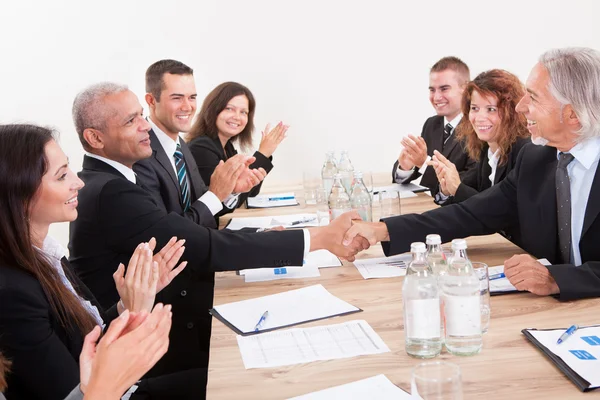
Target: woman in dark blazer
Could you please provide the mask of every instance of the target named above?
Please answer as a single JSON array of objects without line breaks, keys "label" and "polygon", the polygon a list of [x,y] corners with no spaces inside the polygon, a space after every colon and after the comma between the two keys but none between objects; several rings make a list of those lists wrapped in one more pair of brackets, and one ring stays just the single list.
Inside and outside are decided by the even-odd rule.
[{"label": "woman in dark blazer", "polygon": [[[64,249],[47,234],[51,223],[73,221],[77,216],[77,193],[84,183],[68,168],[68,159],[53,138],[53,132],[45,128],[29,125],[0,125],[0,244],[0,348],[5,356],[12,364],[7,379],[6,399],[64,399],[80,382],[80,355],[86,334],[94,329],[99,335],[98,325],[107,324],[121,314],[128,317],[129,311],[145,313],[151,310],[156,292],[166,286],[185,265],[173,269],[183,251],[174,240],[159,253],[160,263],[153,261],[153,244],[141,244],[132,256],[126,276],[122,264],[115,273],[115,282],[121,301],[104,312],[87,287],[77,278],[64,255]],[[112,393],[109,388],[112,382],[106,382],[106,393]],[[144,389],[136,394],[141,397]]]},{"label": "woman in dark blazer", "polygon": [[[252,147],[252,134],[254,127],[255,100],[249,89],[237,82],[226,82],[221,84],[208,94],[203,103],[202,107],[192,128],[185,138],[203,179],[208,187],[210,184],[211,176],[220,161],[225,161],[238,153],[233,144],[239,144],[243,151]],[[269,125],[265,128],[258,151],[252,155],[257,159],[249,168],[253,169],[262,168],[267,174],[273,169],[272,156],[277,147],[285,137],[288,127],[281,122],[272,130]],[[247,192],[239,195],[237,204],[238,208],[248,197],[253,197],[259,194],[262,182]],[[229,212],[234,210],[225,210]]]},{"label": "woman in dark blazer", "polygon": [[469,117],[462,119],[457,128],[457,139],[463,141],[470,158],[478,162],[461,179],[453,163],[449,161],[437,151],[429,164],[434,166],[440,185],[440,192],[436,197],[436,203],[445,206],[463,201],[474,195],[487,189],[503,180],[514,167],[519,153],[524,146],[530,142],[526,118],[515,110],[516,105],[524,94],[524,87],[516,76],[504,70],[494,69],[480,74],[468,84],[463,94],[462,105],[463,114]]}]

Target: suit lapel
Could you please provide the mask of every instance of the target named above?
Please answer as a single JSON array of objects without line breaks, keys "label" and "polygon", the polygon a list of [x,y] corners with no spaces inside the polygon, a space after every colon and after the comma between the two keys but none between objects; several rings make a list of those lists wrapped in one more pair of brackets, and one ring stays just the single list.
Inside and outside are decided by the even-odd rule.
[{"label": "suit lapel", "polygon": [[596,219],[600,211],[600,162],[597,168],[589,195],[584,218],[584,222],[581,237],[583,237],[592,224]]},{"label": "suit lapel", "polygon": [[538,219],[531,222],[532,226],[536,227],[539,234],[539,240],[549,244],[548,249],[552,249],[553,255],[545,254],[544,256],[553,262],[557,262],[561,258],[558,252],[558,239],[557,228],[558,230],[555,174],[557,166],[556,149],[552,147],[548,147],[538,150],[546,152],[543,159],[545,163],[544,166],[536,170],[538,177],[532,179],[532,182],[540,181],[538,200],[535,204],[537,211]]},{"label": "suit lapel", "polygon": [[501,165],[499,164],[497,165],[496,172],[494,179],[494,184],[498,183],[505,178],[506,174],[507,167],[510,160],[507,160],[507,162]]},{"label": "suit lapel", "polygon": [[188,172],[188,176],[191,183],[191,190],[192,198],[197,199],[207,191],[206,185],[202,179],[198,170],[198,168],[194,158],[187,145],[182,139],[181,141],[181,148],[186,164]]},{"label": "suit lapel", "polygon": [[433,156],[433,149],[442,149],[443,139],[443,125],[444,117],[438,117],[433,127],[433,134],[431,137],[432,148],[428,150],[429,155]]},{"label": "suit lapel", "polygon": [[444,146],[444,148],[442,154],[447,158],[449,158],[450,153],[453,151],[454,147],[458,144],[458,140],[455,140],[456,132],[456,128],[455,130],[452,134],[448,139]]},{"label": "suit lapel", "polygon": [[157,161],[164,171],[168,174],[176,188],[181,198],[181,192],[179,188],[179,183],[169,157],[164,150],[157,137],[153,130],[150,130],[149,133],[151,142],[151,146],[153,150],[153,156]]}]

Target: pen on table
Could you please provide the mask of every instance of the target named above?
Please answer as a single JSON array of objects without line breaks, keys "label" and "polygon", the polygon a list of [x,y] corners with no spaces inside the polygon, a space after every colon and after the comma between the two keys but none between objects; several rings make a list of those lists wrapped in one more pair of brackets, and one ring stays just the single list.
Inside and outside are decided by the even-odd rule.
[{"label": "pen on table", "polygon": [[291,222],[290,225],[296,225],[304,223],[312,222],[312,221],[316,220],[316,217],[311,217],[313,218],[306,218],[304,219]]},{"label": "pen on table", "polygon": [[504,278],[506,277],[504,273],[496,273],[498,274],[493,274],[489,276],[489,280],[495,280],[499,279]]},{"label": "pen on table", "polygon": [[560,337],[557,341],[557,345],[562,343],[563,342],[575,332],[579,327],[578,325],[573,325],[567,329]]},{"label": "pen on table", "polygon": [[282,197],[269,197],[268,200],[269,201],[289,200],[292,200],[296,198],[293,196],[284,196]]},{"label": "pen on table", "polygon": [[269,313],[268,310],[264,312],[255,326],[254,331],[254,332],[258,332],[262,327],[262,326],[266,320],[266,317],[267,319]]}]

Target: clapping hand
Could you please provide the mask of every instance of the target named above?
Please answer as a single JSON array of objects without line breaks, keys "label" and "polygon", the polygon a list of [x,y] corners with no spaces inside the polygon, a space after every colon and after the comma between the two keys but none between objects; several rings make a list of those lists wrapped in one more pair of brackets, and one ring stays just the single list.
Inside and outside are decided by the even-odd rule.
[{"label": "clapping hand", "polygon": [[443,194],[447,196],[454,196],[461,182],[459,174],[454,163],[450,161],[438,151],[435,149],[433,159],[427,164],[434,168],[437,177],[440,184],[440,189]]},{"label": "clapping hand", "polygon": [[399,155],[398,162],[401,169],[406,171],[416,166],[420,167],[427,161],[427,144],[421,136],[408,135],[408,137],[404,137],[401,142],[404,147]]},{"label": "clapping hand", "polygon": [[[159,279],[157,285],[157,293],[164,289],[187,266],[187,261],[182,262],[175,268],[185,250],[185,239],[177,240],[177,237],[172,237],[168,243],[157,253],[153,257],[153,261],[158,264]],[[155,238],[153,238],[148,242],[150,250],[154,251],[156,244]]]},{"label": "clapping hand", "polygon": [[268,158],[271,157],[281,142],[286,137],[286,133],[289,127],[288,125],[284,125],[283,122],[279,122],[271,131],[270,124],[267,124],[264,131],[262,131],[262,138],[259,147],[258,151],[266,157]]}]

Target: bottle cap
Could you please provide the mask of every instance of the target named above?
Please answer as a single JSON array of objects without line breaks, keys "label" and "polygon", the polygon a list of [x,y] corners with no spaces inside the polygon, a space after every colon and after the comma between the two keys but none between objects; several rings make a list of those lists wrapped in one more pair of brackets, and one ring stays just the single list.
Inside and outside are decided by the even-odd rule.
[{"label": "bottle cap", "polygon": [[413,242],[411,245],[411,252],[424,252],[426,251],[426,247],[425,243],[421,242]]},{"label": "bottle cap", "polygon": [[462,250],[467,249],[467,244],[465,239],[454,239],[452,242],[452,249],[455,250]]},{"label": "bottle cap", "polygon": [[441,244],[441,239],[440,235],[436,234],[430,234],[426,236],[426,241],[427,245],[437,245]]}]

